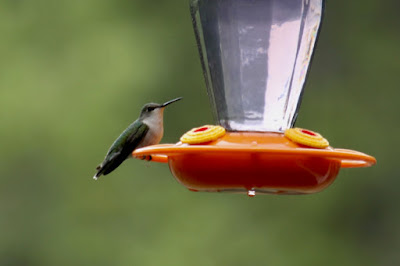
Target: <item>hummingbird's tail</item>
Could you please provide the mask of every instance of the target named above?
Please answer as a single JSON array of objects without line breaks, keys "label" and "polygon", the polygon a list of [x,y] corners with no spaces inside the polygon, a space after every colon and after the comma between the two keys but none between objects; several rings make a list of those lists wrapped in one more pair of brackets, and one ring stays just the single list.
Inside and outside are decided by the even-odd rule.
[{"label": "hummingbird's tail", "polygon": [[100,165],[96,167],[97,172],[93,177],[94,180],[97,180],[101,175],[105,175],[104,176],[108,174],[117,168],[117,167],[129,156],[124,154],[123,156],[119,156],[121,155],[118,153],[108,158],[107,156],[106,158]]},{"label": "hummingbird's tail", "polygon": [[93,177],[94,180],[98,180],[98,174],[96,173]]},{"label": "hummingbird's tail", "polygon": [[99,176],[101,176],[103,173],[104,168],[103,168],[102,164],[98,165],[96,168],[97,172],[93,177],[94,180],[98,180]]}]

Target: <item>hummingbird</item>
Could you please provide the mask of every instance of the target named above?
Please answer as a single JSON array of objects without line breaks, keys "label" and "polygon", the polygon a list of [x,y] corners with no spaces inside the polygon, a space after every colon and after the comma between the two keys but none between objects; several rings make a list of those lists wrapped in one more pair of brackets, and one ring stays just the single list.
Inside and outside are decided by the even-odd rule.
[{"label": "hummingbird", "polygon": [[163,114],[164,108],[170,104],[182,99],[181,97],[168,101],[163,104],[151,103],[145,104],[141,110],[139,118],[127,127],[113,143],[107,153],[103,162],[96,168],[97,172],[92,178],[96,180],[102,175],[107,175],[118,167],[123,161],[132,156],[132,152],[136,149],[145,146],[158,144],[163,136]]}]

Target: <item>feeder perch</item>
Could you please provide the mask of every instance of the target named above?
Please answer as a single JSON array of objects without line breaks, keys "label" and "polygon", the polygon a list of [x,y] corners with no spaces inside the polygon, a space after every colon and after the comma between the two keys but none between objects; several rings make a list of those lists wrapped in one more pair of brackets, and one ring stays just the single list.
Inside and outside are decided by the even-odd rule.
[{"label": "feeder perch", "polygon": [[318,192],[329,186],[335,179],[341,168],[370,166],[376,163],[375,158],[357,151],[331,148],[326,139],[314,131],[293,127],[296,119],[306,77],[319,30],[324,6],[324,0],[191,0],[191,13],[209,98],[214,115],[219,126],[208,125],[192,129],[182,136],[181,141],[175,144],[161,144],[138,149],[133,152],[134,157],[151,156],[152,161],[167,163],[176,179],[190,190],[216,192],[224,191],[246,193],[250,196],[261,193],[286,194],[306,194]]}]

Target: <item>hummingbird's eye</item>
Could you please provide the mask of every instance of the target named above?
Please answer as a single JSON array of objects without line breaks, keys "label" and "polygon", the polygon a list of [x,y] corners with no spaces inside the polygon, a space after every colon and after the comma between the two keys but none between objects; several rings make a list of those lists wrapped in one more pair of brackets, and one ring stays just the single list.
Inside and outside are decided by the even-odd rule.
[{"label": "hummingbird's eye", "polygon": [[154,110],[154,108],[152,107],[147,107],[147,112],[150,112]]}]

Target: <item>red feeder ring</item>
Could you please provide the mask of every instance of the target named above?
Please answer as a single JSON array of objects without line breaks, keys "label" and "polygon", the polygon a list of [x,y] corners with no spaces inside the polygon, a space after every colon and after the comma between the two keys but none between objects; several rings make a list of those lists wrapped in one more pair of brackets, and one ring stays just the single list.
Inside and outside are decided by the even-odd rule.
[{"label": "red feeder ring", "polygon": [[376,163],[375,158],[360,152],[343,149],[334,149],[330,147],[323,149],[309,148],[291,141],[281,133],[231,132],[227,132],[224,136],[207,144],[193,145],[183,143],[154,145],[138,149],[132,153],[136,157],[152,155],[153,161],[168,163],[172,173],[178,181],[192,191],[203,191],[218,192],[223,191],[248,193],[251,197],[256,193],[289,194],[308,194],[318,192],[329,186],[335,179],[341,167],[367,167]]}]

